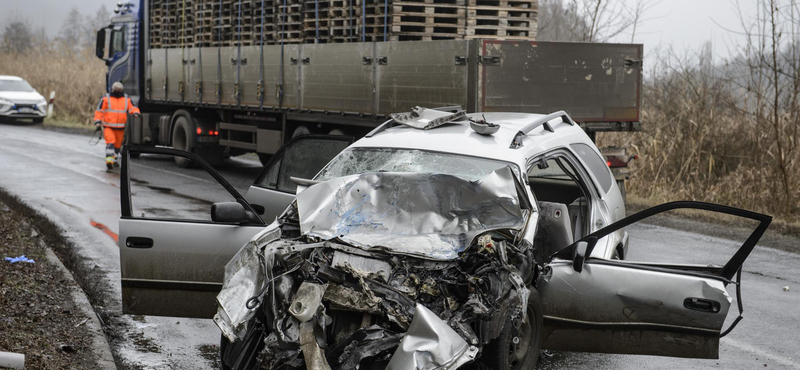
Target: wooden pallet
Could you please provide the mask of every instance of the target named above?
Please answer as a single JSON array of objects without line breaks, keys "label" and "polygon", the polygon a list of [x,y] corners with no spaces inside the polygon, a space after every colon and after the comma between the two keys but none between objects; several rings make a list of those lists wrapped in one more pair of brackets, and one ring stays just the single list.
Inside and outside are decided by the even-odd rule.
[{"label": "wooden pallet", "polygon": [[510,40],[534,40],[538,30],[538,0],[286,0],[224,0],[182,0],[149,0],[151,25],[149,33],[151,47],[173,48],[178,47],[251,45],[284,43],[367,42],[389,40],[429,40],[486,38]]},{"label": "wooden pallet", "polygon": [[330,39],[331,34],[330,30],[331,24],[331,20],[329,12],[331,4],[329,0],[305,0],[303,9],[304,39],[304,43],[327,43]]},{"label": "wooden pallet", "polygon": [[534,40],[538,29],[536,20],[538,15],[538,2],[534,0],[468,0],[465,38],[489,37],[496,39],[509,37],[521,40]]},{"label": "wooden pallet", "polygon": [[393,18],[391,32],[391,40],[422,40],[455,39],[463,37],[466,23],[466,11],[463,4],[465,0],[424,0],[419,2],[403,1],[395,2],[392,8]]}]

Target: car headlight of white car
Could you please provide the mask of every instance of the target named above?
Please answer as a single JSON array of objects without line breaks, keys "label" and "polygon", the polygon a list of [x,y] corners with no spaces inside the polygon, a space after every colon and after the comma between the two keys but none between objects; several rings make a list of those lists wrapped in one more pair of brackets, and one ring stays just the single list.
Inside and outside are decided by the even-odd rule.
[{"label": "car headlight of white car", "polygon": [[14,103],[10,100],[4,98],[0,98],[0,105],[14,105]]},{"label": "car headlight of white car", "polygon": [[46,100],[43,98],[37,102],[36,105],[40,110],[46,110],[47,106],[47,100]]}]

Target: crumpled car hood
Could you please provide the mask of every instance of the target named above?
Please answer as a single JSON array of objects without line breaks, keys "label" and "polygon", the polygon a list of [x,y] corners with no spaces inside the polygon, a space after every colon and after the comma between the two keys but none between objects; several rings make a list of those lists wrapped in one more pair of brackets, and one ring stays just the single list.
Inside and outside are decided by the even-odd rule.
[{"label": "crumpled car hood", "polygon": [[521,208],[513,171],[507,167],[495,171],[476,181],[469,181],[452,175],[386,172],[368,173],[333,179],[310,187],[297,196],[297,203],[301,233],[326,240],[337,239],[349,244],[367,249],[385,249],[393,253],[406,254],[434,260],[453,260],[468,247],[477,235],[490,230],[509,229],[521,229],[524,224],[524,213]]}]

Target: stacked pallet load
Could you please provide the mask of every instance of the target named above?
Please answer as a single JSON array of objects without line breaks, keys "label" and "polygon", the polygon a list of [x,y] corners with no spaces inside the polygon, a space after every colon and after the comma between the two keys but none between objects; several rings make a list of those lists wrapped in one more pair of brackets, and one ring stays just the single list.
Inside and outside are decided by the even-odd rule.
[{"label": "stacked pallet load", "polygon": [[303,39],[305,43],[327,43],[330,39],[330,17],[329,13],[330,5],[330,0],[304,0],[303,17],[304,28]]},{"label": "stacked pallet load", "polygon": [[373,41],[388,41],[391,34],[391,25],[392,17],[391,13],[392,5],[392,1],[384,0],[355,0],[359,11],[356,13],[357,21],[356,19],[358,41],[372,42]]},{"label": "stacked pallet load", "polygon": [[465,0],[419,0],[417,1],[396,1],[393,5],[391,35],[390,39],[394,41],[419,40],[432,40],[455,39],[463,38],[465,30],[466,18]]},{"label": "stacked pallet load", "polygon": [[338,43],[351,42],[356,42],[359,40],[357,26],[358,15],[360,14],[360,6],[356,4],[356,0],[330,0],[328,11],[330,42]]},{"label": "stacked pallet load", "polygon": [[276,26],[276,40],[285,43],[304,43],[304,27],[303,14],[304,0],[277,0],[276,10],[277,21]]},{"label": "stacked pallet load", "polygon": [[483,38],[505,40],[535,41],[537,30],[538,0],[149,0],[150,25],[149,36],[151,48],[203,47],[272,44],[367,42],[464,39]]},{"label": "stacked pallet load", "polygon": [[234,44],[240,44],[245,46],[254,45],[254,7],[253,0],[241,0],[233,3],[232,23],[233,31],[233,40]]},{"label": "stacked pallet load", "polygon": [[281,0],[254,0],[254,14],[253,22],[254,26],[253,30],[254,34],[255,44],[261,44],[270,45],[276,43],[276,26],[277,22],[276,11],[276,2]]},{"label": "stacked pallet load", "polygon": [[160,48],[163,46],[162,33],[162,28],[164,15],[163,10],[164,5],[162,0],[151,0],[149,5],[150,13],[150,19],[149,40],[151,48]]},{"label": "stacked pallet load", "polygon": [[538,5],[538,0],[467,0],[469,4],[467,8],[467,25],[465,38],[487,38],[503,40],[535,40],[538,29],[537,23]]}]

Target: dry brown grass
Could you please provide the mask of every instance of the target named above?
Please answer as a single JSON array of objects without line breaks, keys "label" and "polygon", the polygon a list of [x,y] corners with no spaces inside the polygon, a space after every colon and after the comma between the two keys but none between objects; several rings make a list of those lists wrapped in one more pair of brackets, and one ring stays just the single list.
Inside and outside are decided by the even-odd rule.
[{"label": "dry brown grass", "polygon": [[[626,187],[630,195],[651,204],[677,200],[697,200],[729,205],[777,216],[783,222],[794,224],[800,223],[800,185],[800,173],[792,167],[788,174],[789,190],[787,194],[777,156],[775,135],[767,119],[746,112],[746,94],[724,77],[712,77],[700,71],[695,67],[671,68],[669,72],[656,77],[644,85],[642,114],[643,128],[641,133],[610,133],[598,136],[598,144],[624,146],[640,157],[631,163],[632,176]],[[795,145],[784,151],[784,161],[793,165],[800,162],[800,152]],[[789,132],[796,123],[786,121],[785,125]]]},{"label": "dry brown grass", "polygon": [[48,99],[51,91],[56,91],[55,108],[55,118],[61,121],[74,121],[84,124],[89,124],[96,105],[105,90],[104,81],[106,66],[88,50],[75,51],[59,42],[53,42],[30,49],[25,54],[0,53],[0,75],[13,75],[21,77],[28,81],[32,86]]}]

